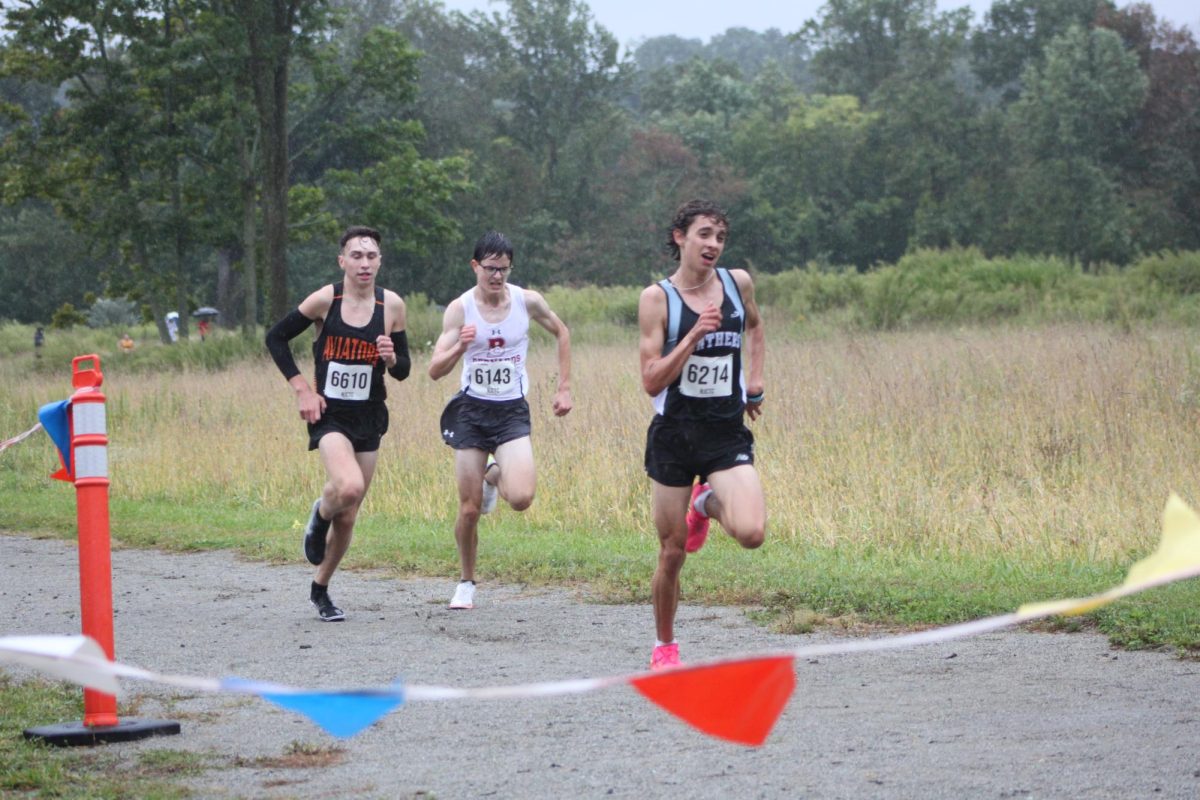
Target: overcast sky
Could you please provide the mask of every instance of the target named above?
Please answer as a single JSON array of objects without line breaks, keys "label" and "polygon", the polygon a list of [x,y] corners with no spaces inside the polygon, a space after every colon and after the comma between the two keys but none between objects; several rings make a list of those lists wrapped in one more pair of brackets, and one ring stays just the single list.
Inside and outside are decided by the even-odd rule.
[{"label": "overcast sky", "polygon": [[[731,27],[744,27],[757,31],[776,28],[787,34],[799,30],[807,19],[814,18],[824,0],[672,0],[585,0],[596,20],[616,36],[621,44],[627,45],[647,37],[672,34],[706,41]],[[1194,0],[1153,0],[1150,4],[1158,17],[1180,26],[1186,25],[1196,34],[1200,34],[1200,5]],[[507,5],[500,0],[442,0],[448,9],[465,11],[480,10],[503,10]],[[990,0],[938,0],[938,7],[944,10],[970,5],[978,24],[984,13],[992,4]],[[1122,7],[1128,3],[1118,0],[1117,5]]]}]

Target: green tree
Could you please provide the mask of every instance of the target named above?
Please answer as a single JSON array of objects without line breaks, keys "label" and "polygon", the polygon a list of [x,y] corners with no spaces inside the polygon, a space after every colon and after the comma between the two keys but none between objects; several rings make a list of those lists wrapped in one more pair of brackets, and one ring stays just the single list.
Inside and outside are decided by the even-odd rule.
[{"label": "green tree", "polygon": [[1020,249],[1063,255],[1086,266],[1098,260],[1123,262],[1132,255],[1132,239],[1127,204],[1121,192],[1117,169],[1132,148],[1134,123],[1148,84],[1134,54],[1126,51],[1119,36],[1110,30],[1075,27],[1050,42],[1041,63],[1029,66],[1022,78],[1025,90],[1009,111],[1011,134],[1018,143],[1017,182],[1013,220],[1018,229]]},{"label": "green tree", "polygon": [[238,23],[239,36],[230,42],[245,60],[246,72],[257,116],[262,176],[261,200],[263,217],[264,254],[267,277],[268,317],[277,320],[287,313],[289,306],[287,263],[289,178],[289,76],[293,55],[328,27],[326,0],[212,0],[222,13]]},{"label": "green tree", "polygon": [[68,225],[58,220],[48,202],[30,200],[11,206],[0,207],[0,320],[47,324],[56,309],[66,303],[82,308],[85,292],[104,286],[102,263],[88,252],[86,241]]},{"label": "green tree", "polygon": [[878,142],[874,137],[876,114],[865,111],[855,96],[817,96],[793,98],[782,122],[772,116],[779,112],[765,105],[745,117],[737,126],[734,139],[734,164],[750,181],[749,195],[739,210],[738,241],[748,260],[769,273],[813,262],[866,268],[896,252],[898,201],[887,196],[878,157]]},{"label": "green tree", "polygon": [[49,0],[8,12],[5,24],[11,35],[3,51],[3,72],[9,77],[65,87],[66,106],[40,118],[27,118],[10,130],[1,145],[7,202],[39,196],[52,202],[57,212],[92,242],[95,250],[118,258],[120,267],[107,275],[114,294],[143,294],[161,323],[165,297],[186,308],[189,276],[183,262],[192,241],[192,211],[183,192],[182,152],[186,141],[176,114],[195,97],[184,67],[171,58],[176,30],[174,17],[162,5],[155,16],[138,3],[128,1],[81,5],[71,0]]},{"label": "green tree", "polygon": [[799,36],[814,50],[811,67],[818,90],[830,94],[851,94],[866,102],[879,87],[889,81],[913,79],[929,71],[928,64],[936,65],[938,73],[957,56],[970,20],[969,8],[937,14],[935,0],[828,0],[819,11],[819,17],[808,21]]},{"label": "green tree", "polygon": [[501,87],[512,108],[502,119],[501,130],[531,154],[539,164],[551,197],[565,189],[557,181],[562,152],[571,136],[594,117],[605,115],[618,97],[624,73],[618,58],[618,44],[610,32],[595,24],[586,5],[574,0],[510,0],[507,16],[498,20],[495,42],[504,81]]},{"label": "green tree", "polygon": [[1092,27],[1101,15],[1114,7],[1110,0],[996,0],[985,14],[983,24],[972,36],[973,69],[986,86],[1000,89],[1008,100],[1014,100],[1021,92],[1020,77],[1027,67],[1041,59],[1044,50],[1050,42],[1073,26]]},{"label": "green tree", "polygon": [[1166,249],[1200,249],[1200,50],[1191,31],[1157,19],[1150,5],[1138,4],[1102,16],[1099,25],[1117,32],[1127,47],[1137,54],[1139,65],[1150,83],[1135,126],[1133,151],[1121,166],[1121,181],[1125,195],[1131,202],[1137,246],[1145,252]]}]

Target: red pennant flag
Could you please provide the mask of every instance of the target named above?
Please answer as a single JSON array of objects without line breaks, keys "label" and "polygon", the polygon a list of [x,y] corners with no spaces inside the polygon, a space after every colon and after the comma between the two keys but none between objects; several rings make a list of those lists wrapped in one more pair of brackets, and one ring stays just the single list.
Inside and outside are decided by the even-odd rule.
[{"label": "red pennant flag", "polygon": [[631,682],[640,693],[660,707],[707,734],[738,743],[757,746],[764,742],[793,691],[795,684],[793,656],[779,656],[732,661],[692,668],[682,667],[633,678]]}]

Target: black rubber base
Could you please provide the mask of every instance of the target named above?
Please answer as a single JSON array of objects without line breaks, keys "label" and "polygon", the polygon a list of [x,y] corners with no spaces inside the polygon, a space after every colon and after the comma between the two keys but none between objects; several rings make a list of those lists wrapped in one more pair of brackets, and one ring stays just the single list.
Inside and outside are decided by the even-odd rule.
[{"label": "black rubber base", "polygon": [[31,728],[23,731],[26,739],[43,741],[47,744],[59,746],[80,746],[140,740],[154,736],[176,735],[180,733],[180,725],[176,721],[124,719],[112,726],[86,726],[81,722],[77,722]]}]

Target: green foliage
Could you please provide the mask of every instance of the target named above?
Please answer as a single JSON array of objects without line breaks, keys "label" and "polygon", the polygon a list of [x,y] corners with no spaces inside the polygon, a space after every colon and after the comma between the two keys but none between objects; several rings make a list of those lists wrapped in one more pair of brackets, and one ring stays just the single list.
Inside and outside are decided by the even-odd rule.
[{"label": "green foliage", "polygon": [[82,325],[86,323],[88,319],[86,315],[76,309],[72,303],[65,303],[54,312],[51,321],[51,327],[56,329],[65,330],[69,330],[78,325]]},{"label": "green foliage", "polygon": [[805,267],[756,277],[756,298],[760,305],[785,310],[794,318],[803,320],[831,311],[857,307],[864,301],[865,283],[856,272],[849,270],[832,271],[819,269],[816,265],[810,264]]},{"label": "green foliage", "polygon": [[1130,269],[1131,277],[1152,286],[1161,288],[1172,295],[1192,295],[1200,293],[1200,252],[1164,252],[1145,257],[1136,262]]},{"label": "green foliage", "polygon": [[87,313],[87,323],[90,328],[118,327],[136,324],[140,320],[136,305],[133,301],[122,298],[97,298]]},{"label": "green foliage", "polygon": [[1054,253],[1088,265],[1100,260],[1127,262],[1133,247],[1133,234],[1128,203],[1122,195],[1116,166],[1131,150],[1133,123],[1147,90],[1147,79],[1140,69],[1135,55],[1126,50],[1118,34],[1108,30],[1088,30],[1074,26],[1047,44],[1043,61],[1027,68],[1022,78],[1026,89],[1007,114],[1019,155],[1012,216],[1018,232],[1016,247],[1029,252]]},{"label": "green foliage", "polygon": [[1195,253],[1162,254],[1144,259],[1128,271],[1104,270],[1089,275],[1059,259],[1024,257],[992,260],[973,247],[944,250],[918,250],[894,265],[884,265],[865,273],[823,270],[814,265],[756,278],[759,305],[784,311],[786,318],[799,322],[833,320],[835,327],[861,327],[872,330],[1012,322],[1034,323],[1085,321],[1112,322],[1127,327],[1140,320],[1159,320],[1185,323],[1200,314],[1200,264]]},{"label": "green foliage", "polygon": [[641,287],[602,287],[589,285],[575,288],[551,287],[544,294],[548,304],[569,327],[602,323],[636,327],[638,305]]},{"label": "green foliage", "polygon": [[[685,198],[711,196],[733,213],[727,262],[770,274],[807,264],[872,269],[920,248],[978,247],[987,257],[1056,256],[1086,267],[1129,264],[1151,252],[1195,248],[1200,240],[1200,117],[1196,116],[1200,55],[1192,34],[1163,25],[1146,5],[1117,10],[1106,0],[1000,0],[970,38],[967,10],[940,12],[932,0],[837,0],[825,4],[800,34],[732,28],[708,42],[655,36],[622,58],[617,42],[578,0],[513,0],[497,13],[448,11],[438,3],[302,0],[277,18],[264,15],[270,4],[80,4],[75,0],[44,0],[11,10],[0,47],[0,187],[11,210],[0,214],[1,318],[44,323],[63,302],[87,308],[82,295],[129,296],[159,319],[169,309],[209,303],[253,325],[264,293],[276,319],[327,273],[329,258],[319,247],[347,224],[373,224],[387,236],[392,288],[446,301],[465,286],[455,269],[482,230],[501,229],[516,242],[521,279],[531,286],[637,285],[669,270],[659,251],[664,218]],[[872,291],[874,324],[887,324],[904,300],[903,282],[884,275]],[[1147,294],[1136,287],[1098,302],[1114,320],[1142,318]],[[1028,300],[997,292],[983,312],[1004,316]],[[53,236],[54,259],[43,254],[48,233]]]}]

